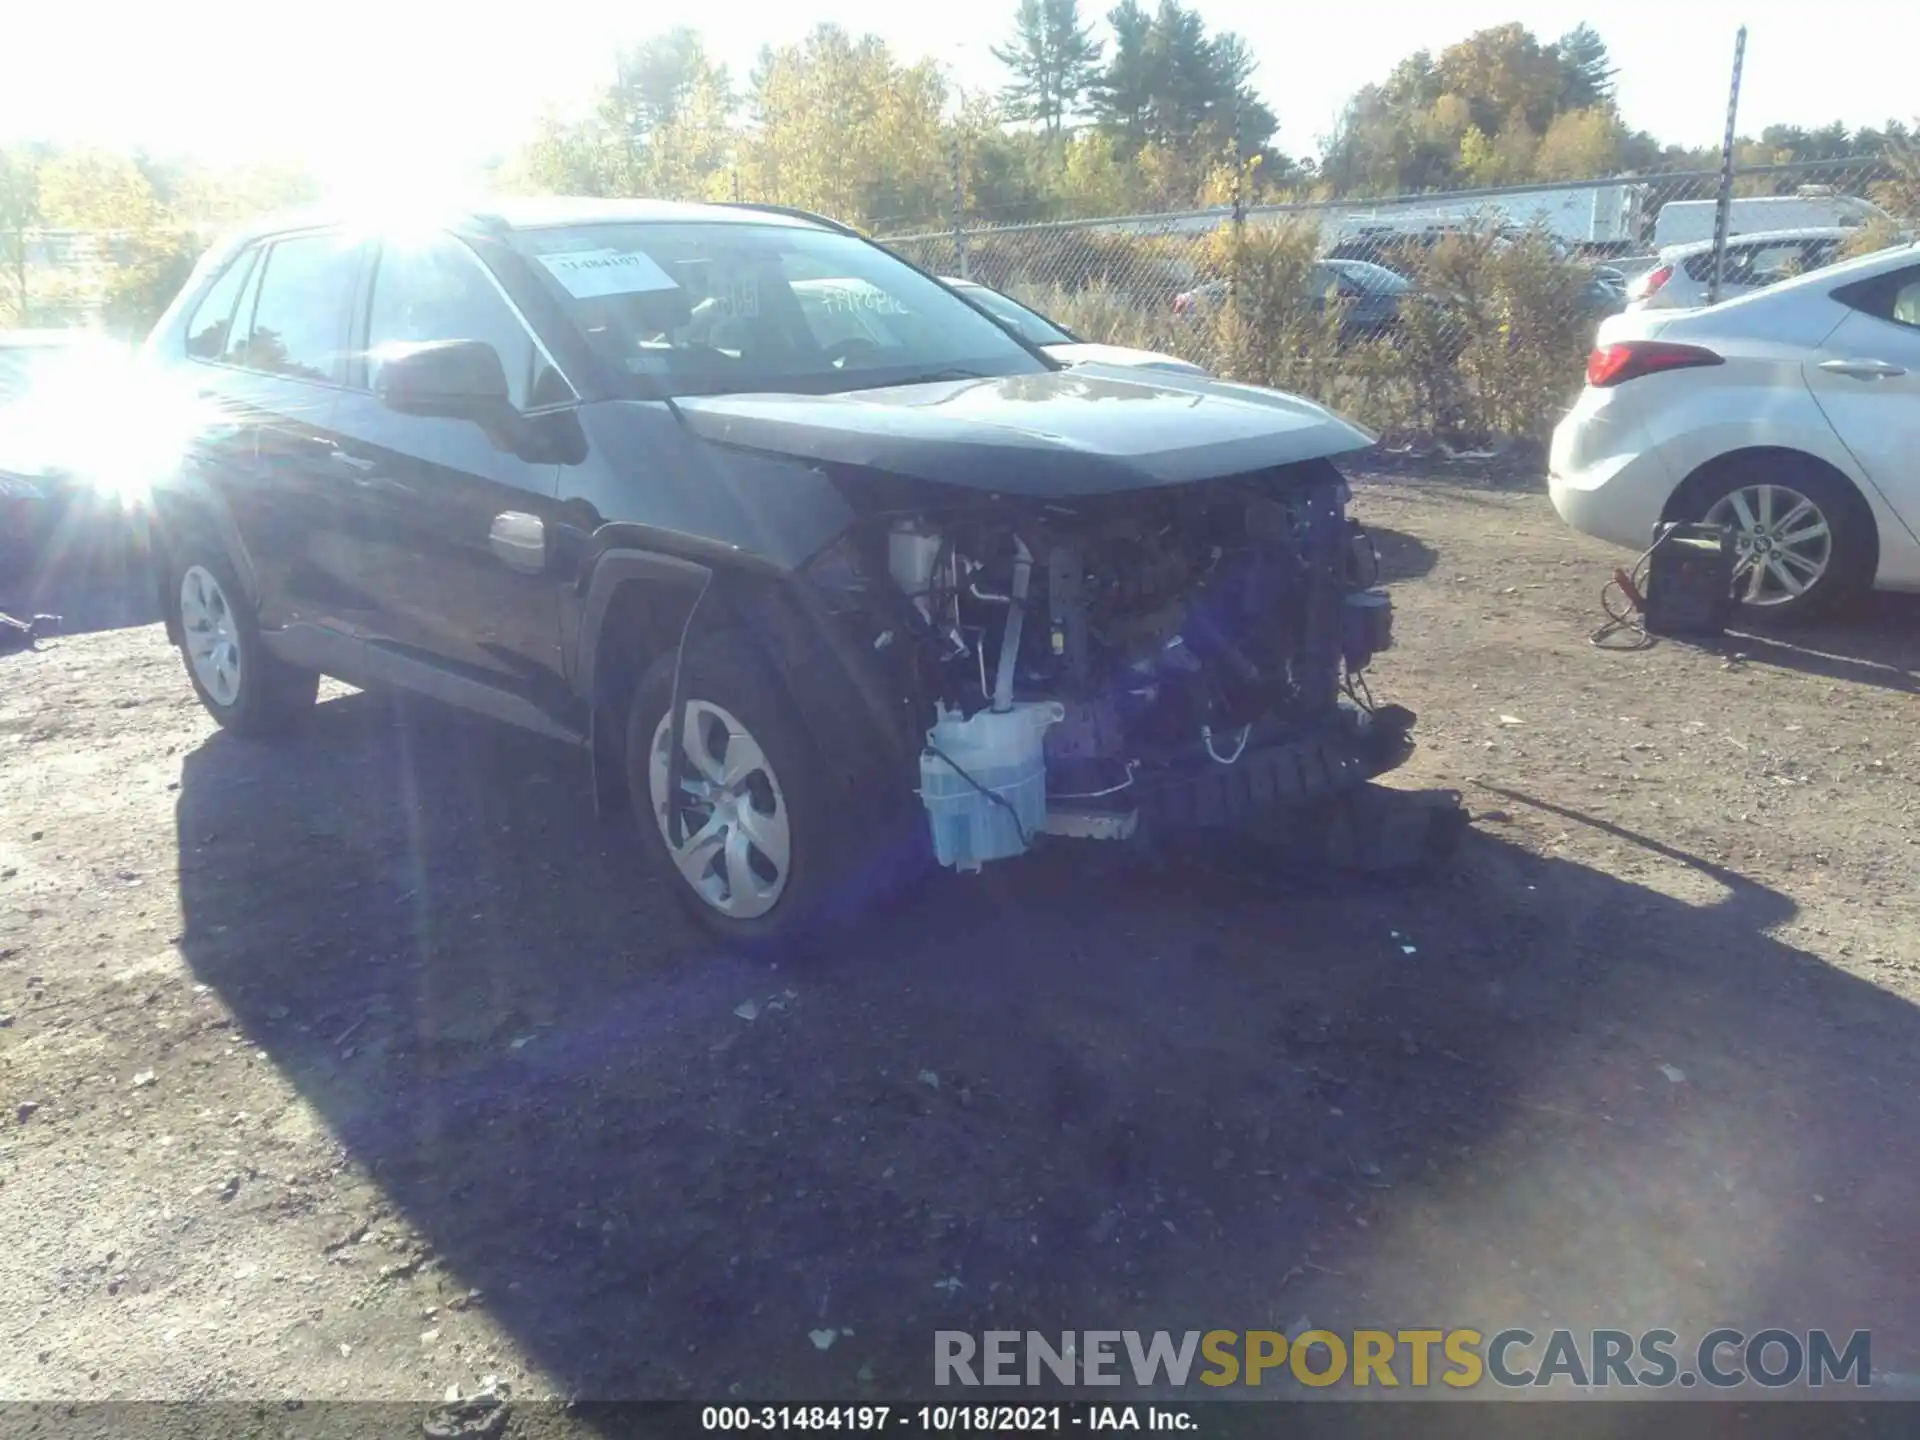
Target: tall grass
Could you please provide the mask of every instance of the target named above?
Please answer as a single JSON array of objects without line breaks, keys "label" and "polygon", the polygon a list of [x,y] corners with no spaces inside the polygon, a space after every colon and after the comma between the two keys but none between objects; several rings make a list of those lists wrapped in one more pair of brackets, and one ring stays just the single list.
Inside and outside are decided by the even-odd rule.
[{"label": "tall grass", "polygon": [[[1449,236],[1430,248],[1410,245],[1379,256],[1414,285],[1391,333],[1361,340],[1343,332],[1341,304],[1313,305],[1320,234],[1315,226],[1225,226],[1197,243],[1153,237],[1075,235],[1071,257],[1051,245],[1004,246],[972,272],[1089,340],[1175,354],[1231,378],[1310,396],[1387,435],[1415,433],[1465,440],[1544,437],[1577,391],[1598,318],[1583,301],[1592,270],[1560,257],[1543,233],[1505,239],[1490,231]],[[1205,280],[1227,280],[1227,296],[1192,315],[1176,315],[1172,296]]]}]

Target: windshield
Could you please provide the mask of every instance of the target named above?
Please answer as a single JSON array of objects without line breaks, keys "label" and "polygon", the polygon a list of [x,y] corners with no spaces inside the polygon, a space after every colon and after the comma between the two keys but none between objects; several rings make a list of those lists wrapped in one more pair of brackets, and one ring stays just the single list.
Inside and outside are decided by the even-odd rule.
[{"label": "windshield", "polygon": [[514,237],[591,344],[616,371],[633,379],[635,393],[679,395],[761,392],[826,393],[927,380],[1037,373],[1049,368],[993,322],[926,276],[858,237],[800,227],[738,223],[635,222],[521,231]]},{"label": "windshield", "polygon": [[1038,346],[1077,343],[1072,335],[1044,317],[999,292],[975,283],[967,282],[958,287],[966,298],[1016,330],[1028,342]]}]

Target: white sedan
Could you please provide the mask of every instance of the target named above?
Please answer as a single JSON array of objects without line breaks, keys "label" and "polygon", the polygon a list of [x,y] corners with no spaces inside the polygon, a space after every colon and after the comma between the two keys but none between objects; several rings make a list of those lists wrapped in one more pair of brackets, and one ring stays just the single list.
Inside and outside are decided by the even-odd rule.
[{"label": "white sedan", "polygon": [[[1832,263],[1858,231],[1838,226],[1742,235],[1729,239],[1723,261],[1721,299],[1735,298]],[[1712,240],[1670,246],[1660,251],[1655,265],[1638,274],[1625,291],[1628,310],[1694,308],[1706,305],[1711,288],[1713,245]]]},{"label": "white sedan", "polygon": [[1640,550],[1662,521],[1701,520],[1733,528],[1738,554],[1736,591],[1744,606],[1783,618],[1812,616],[1870,588],[1920,590],[1920,251],[1911,243],[1842,263],[1712,307],[1681,311],[1644,310],[1610,318],[1601,325],[1582,395],[1552,435],[1548,489],[1558,513],[1576,530]]}]

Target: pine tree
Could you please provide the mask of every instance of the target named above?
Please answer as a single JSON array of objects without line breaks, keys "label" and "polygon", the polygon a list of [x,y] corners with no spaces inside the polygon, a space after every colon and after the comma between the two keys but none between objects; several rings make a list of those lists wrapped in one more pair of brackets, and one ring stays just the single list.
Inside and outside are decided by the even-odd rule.
[{"label": "pine tree", "polygon": [[1230,142],[1237,156],[1246,157],[1261,153],[1278,129],[1276,116],[1257,96],[1251,82],[1258,63],[1241,35],[1225,31],[1213,39],[1211,63],[1214,92],[1211,105],[1210,127],[1224,145]]},{"label": "pine tree", "polygon": [[993,47],[992,53],[1015,77],[1002,91],[1005,111],[1011,119],[1039,121],[1050,136],[1057,135],[1068,118],[1079,112],[1095,79],[1102,48],[1079,18],[1078,0],[1021,0],[1012,41],[1006,47]]},{"label": "pine tree", "polygon": [[1102,129],[1120,140],[1123,159],[1148,139],[1148,110],[1155,94],[1157,78],[1150,46],[1154,19],[1138,0],[1123,0],[1106,17],[1114,33],[1114,49],[1109,63],[1092,90],[1093,109]]},{"label": "pine tree", "polygon": [[1618,69],[1613,66],[1607,46],[1598,33],[1583,22],[1558,40],[1553,48],[1561,70],[1560,110],[1582,110],[1611,103],[1614,92],[1613,81]]},{"label": "pine tree", "polygon": [[1174,0],[1161,0],[1150,31],[1148,53],[1155,86],[1148,107],[1149,136],[1153,139],[1182,150],[1190,148],[1206,126],[1210,112],[1221,98],[1214,65],[1215,57],[1201,16]]}]

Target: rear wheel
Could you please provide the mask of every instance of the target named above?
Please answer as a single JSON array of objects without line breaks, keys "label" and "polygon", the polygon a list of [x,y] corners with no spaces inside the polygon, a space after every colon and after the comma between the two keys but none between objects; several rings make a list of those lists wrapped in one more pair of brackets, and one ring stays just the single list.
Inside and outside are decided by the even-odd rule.
[{"label": "rear wheel", "polygon": [[1871,516],[1857,493],[1844,481],[1814,462],[1785,455],[1738,459],[1707,474],[1691,486],[1676,508],[1685,517],[1731,528],[1736,545],[1734,594],[1746,618],[1797,621],[1825,615],[1863,594],[1872,583],[1874,549]]},{"label": "rear wheel", "polygon": [[266,649],[255,617],[229,561],[217,548],[203,543],[188,546],[173,565],[171,593],[181,621],[182,649],[189,677],[204,707],[224,727],[245,735],[266,736],[291,730],[316,703],[319,675],[290,666]]}]

